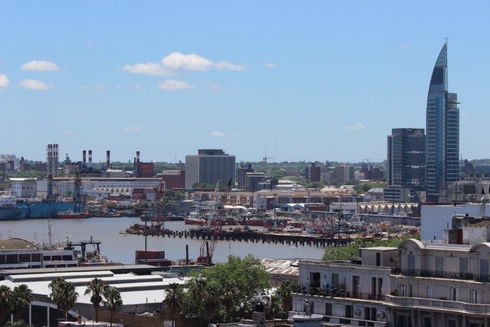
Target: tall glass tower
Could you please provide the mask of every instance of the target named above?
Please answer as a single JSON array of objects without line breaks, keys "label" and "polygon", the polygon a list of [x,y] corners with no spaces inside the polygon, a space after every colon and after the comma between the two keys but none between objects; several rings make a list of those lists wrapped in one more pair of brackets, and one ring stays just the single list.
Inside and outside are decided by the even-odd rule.
[{"label": "tall glass tower", "polygon": [[436,202],[444,202],[445,192],[447,183],[458,181],[459,177],[459,111],[457,99],[457,93],[448,93],[447,42],[441,49],[433,70],[429,88],[427,100],[426,123],[426,183],[427,201]]}]

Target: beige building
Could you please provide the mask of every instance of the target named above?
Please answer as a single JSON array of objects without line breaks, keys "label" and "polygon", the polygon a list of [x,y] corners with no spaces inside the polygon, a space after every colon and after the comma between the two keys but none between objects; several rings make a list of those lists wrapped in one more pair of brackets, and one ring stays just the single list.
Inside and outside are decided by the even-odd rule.
[{"label": "beige building", "polygon": [[390,272],[397,259],[398,249],[389,247],[360,248],[360,258],[349,261],[336,261],[304,260],[299,261],[299,282],[301,291],[293,296],[293,314],[303,312],[307,302],[311,313],[323,315],[325,326],[371,326],[376,327],[391,326],[386,317],[387,308],[384,301],[385,296],[390,290]]},{"label": "beige building", "polygon": [[323,315],[324,326],[423,327],[490,327],[490,242],[483,242],[472,245],[456,244],[426,243],[413,239],[402,241],[398,248],[378,247],[360,249],[360,258],[348,261],[337,261],[299,260],[299,283],[303,288],[293,296],[293,311],[291,315],[307,311],[305,306],[309,306],[310,312]]}]

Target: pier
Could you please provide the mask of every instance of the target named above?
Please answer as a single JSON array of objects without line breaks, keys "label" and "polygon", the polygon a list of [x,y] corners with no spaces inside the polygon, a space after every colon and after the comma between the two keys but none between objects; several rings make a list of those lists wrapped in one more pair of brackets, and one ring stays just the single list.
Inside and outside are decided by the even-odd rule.
[{"label": "pier", "polygon": [[[193,229],[182,231],[163,230],[147,228],[148,229],[126,229],[127,234],[159,237],[186,238],[193,239],[241,242],[245,242],[269,244],[282,244],[298,246],[310,246],[321,247],[344,246],[352,242],[355,238],[347,237],[325,237],[321,235],[315,234],[282,233],[270,232],[262,232],[253,230],[241,229],[220,230],[220,231],[201,229]],[[371,237],[363,239],[370,240],[374,238]]]}]

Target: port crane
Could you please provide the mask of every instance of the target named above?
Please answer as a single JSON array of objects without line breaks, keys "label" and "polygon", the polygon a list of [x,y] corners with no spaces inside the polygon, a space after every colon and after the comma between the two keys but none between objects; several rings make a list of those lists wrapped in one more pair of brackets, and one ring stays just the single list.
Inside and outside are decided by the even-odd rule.
[{"label": "port crane", "polygon": [[[208,237],[204,241],[200,248],[200,255],[197,259],[197,262],[203,264],[208,265],[212,265],[212,259],[217,243],[223,222],[223,214],[224,212],[222,204],[222,199],[220,189],[220,180],[218,180],[215,187],[214,194],[214,203],[213,208],[207,222],[206,226],[204,226],[208,231]],[[231,183],[232,181],[230,177],[227,185],[226,192],[226,200],[228,197],[229,193],[231,189]]]}]

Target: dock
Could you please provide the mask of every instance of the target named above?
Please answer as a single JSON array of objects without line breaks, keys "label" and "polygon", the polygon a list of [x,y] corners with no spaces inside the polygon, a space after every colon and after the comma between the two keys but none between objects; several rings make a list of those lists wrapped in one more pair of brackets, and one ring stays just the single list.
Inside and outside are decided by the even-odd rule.
[{"label": "dock", "polygon": [[[134,230],[130,229],[125,230],[127,234],[146,236],[162,237],[185,238],[193,239],[226,241],[271,244],[284,244],[298,246],[310,246],[321,247],[344,246],[352,242],[355,238],[349,236],[337,238],[339,236],[327,237],[317,234],[286,233],[270,232],[262,232],[253,230],[241,229],[220,230],[220,231],[201,229],[192,229],[183,231],[161,230],[147,228],[149,229],[138,229]],[[365,237],[364,240],[373,240],[373,237]]]}]

